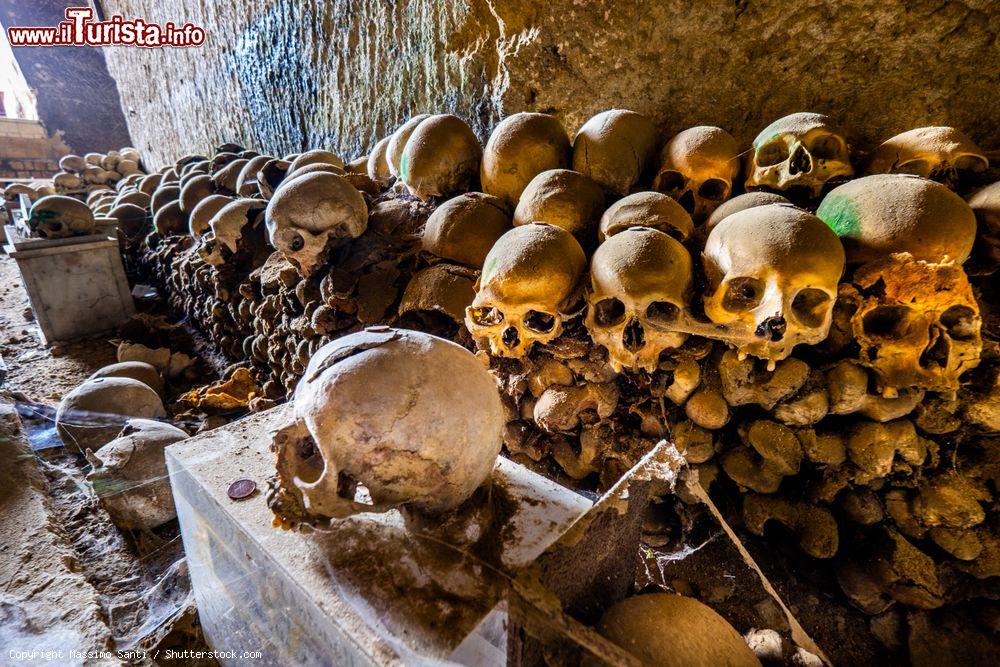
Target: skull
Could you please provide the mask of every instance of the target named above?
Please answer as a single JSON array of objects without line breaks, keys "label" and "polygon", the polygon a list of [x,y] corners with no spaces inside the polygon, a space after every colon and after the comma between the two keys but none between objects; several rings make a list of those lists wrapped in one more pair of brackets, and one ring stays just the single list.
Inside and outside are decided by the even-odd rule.
[{"label": "skull", "polygon": [[533,178],[523,191],[514,213],[513,222],[515,227],[536,222],[542,222],[563,228],[573,234],[582,247],[591,249],[596,245],[598,223],[605,204],[605,197],[601,187],[589,178],[577,172],[564,169],[555,169],[542,172]]},{"label": "skull", "polygon": [[510,218],[502,200],[486,194],[473,192],[460,195],[445,202],[434,210],[428,219],[423,231],[422,242],[423,249],[437,257],[478,269],[482,267],[486,255],[500,237],[511,228]]},{"label": "skull", "polygon": [[882,259],[893,253],[910,253],[915,259],[936,262],[954,261],[961,264],[968,258],[976,237],[976,217],[970,206],[944,185],[916,176],[900,174],[883,174],[859,178],[833,189],[822,201],[816,214],[842,238],[849,263],[855,264]]},{"label": "skull", "polygon": [[917,260],[906,254],[896,254],[887,258],[866,264],[855,272],[852,282],[858,289],[859,305],[851,320],[852,330],[861,348],[859,362],[873,369],[879,391],[886,397],[894,397],[900,389],[913,387],[930,391],[951,392],[958,390],[958,376],[979,364],[982,345],[980,312],[965,272],[956,264],[938,264]]},{"label": "skull", "polygon": [[601,216],[599,227],[599,238],[602,243],[619,232],[634,226],[641,226],[659,230],[682,242],[690,237],[694,228],[690,215],[673,199],[663,194],[654,192],[640,192],[625,197],[611,205]]},{"label": "skull", "polygon": [[40,198],[32,204],[27,221],[28,227],[37,235],[42,238],[53,239],[92,234],[95,228],[95,221],[93,213],[89,207],[83,202],[71,197],[60,195],[49,195]]},{"label": "skull", "polygon": [[833,178],[850,177],[854,174],[850,161],[850,148],[842,133],[827,116],[814,113],[795,113],[776,120],[761,132],[755,139],[746,182],[747,189],[767,188],[772,190],[785,191],[794,187],[805,189],[814,198],[820,195],[825,184]]},{"label": "skull", "polygon": [[[504,423],[499,393],[489,371],[467,349],[446,340],[421,332],[374,327],[323,345],[311,358],[293,397],[292,423],[277,432],[271,449],[277,454],[277,475],[267,502],[283,526],[346,517],[362,511],[384,511],[399,505],[437,514],[456,508],[489,478],[500,450]],[[355,499],[358,483],[367,488],[372,504]]]},{"label": "skull", "polygon": [[404,150],[407,142],[410,136],[419,124],[431,116],[428,114],[419,114],[410,118],[396,129],[390,137],[386,147],[386,165],[391,176],[398,178],[400,175],[400,166]]},{"label": "skull", "polygon": [[570,160],[570,146],[567,134],[560,122],[550,115],[538,113],[518,113],[504,119],[495,128],[488,141],[484,152],[481,169],[481,183],[484,191],[502,199],[510,206],[516,206],[526,186],[537,175],[547,170],[568,168]]},{"label": "skull", "polygon": [[731,215],[720,222],[709,234],[704,252],[704,264],[710,290],[704,301],[705,314],[724,332],[708,336],[722,339],[736,346],[741,356],[752,355],[773,362],[786,358],[797,343],[814,344],[826,338],[830,327],[839,279],[845,267],[844,250],[837,236],[819,218],[790,205],[772,204],[747,209]]},{"label": "skull", "polygon": [[707,126],[698,126],[678,133],[664,145],[660,155],[661,165],[653,184],[653,190],[667,194],[682,204],[697,223],[703,221],[731,194],[733,182],[740,170],[740,151],[734,138],[722,128]]},{"label": "skull", "polygon": [[373,148],[367,159],[366,170],[367,175],[376,183],[385,184],[389,182],[393,177],[389,169],[387,158],[387,151],[391,136],[387,136],[378,141]]},{"label": "skull", "polygon": [[466,325],[477,341],[487,341],[493,356],[520,358],[526,355],[536,343],[544,344],[556,338],[561,332],[567,309],[571,307],[586,266],[586,258],[580,245],[568,231],[552,225],[537,223],[514,228],[502,236],[488,253],[476,289],[476,298],[466,312]]},{"label": "skull", "polygon": [[189,230],[191,234],[195,239],[199,239],[208,232],[211,228],[210,224],[213,217],[224,207],[231,202],[236,200],[225,195],[217,194],[212,194],[200,201],[191,212],[189,219]]},{"label": "skull", "polygon": [[238,250],[238,243],[244,236],[244,232],[249,225],[253,229],[258,228],[265,203],[255,199],[239,199],[225,204],[211,219],[209,223],[210,231],[203,236],[202,243],[198,249],[199,254],[207,263],[217,267],[223,266]]},{"label": "skull", "polygon": [[977,249],[976,254],[980,262],[984,264],[985,272],[993,272],[1000,264],[1000,181],[980,189],[969,197],[968,202],[977,218],[978,228]]},{"label": "skull", "polygon": [[599,246],[592,258],[590,272],[590,287],[587,297],[588,309],[586,324],[593,340],[607,349],[610,363],[617,373],[626,368],[634,372],[640,368],[650,372],[656,369],[661,351],[682,346],[688,335],[678,332],[677,325],[688,311],[688,298],[692,283],[692,263],[688,251],[677,241],[661,231],[644,227],[633,227],[616,234]]},{"label": "skull", "polygon": [[479,174],[482,149],[475,134],[463,120],[451,114],[432,115],[417,125],[407,140],[399,164],[399,176],[410,192],[423,200],[466,191]]},{"label": "skull", "polygon": [[645,171],[658,144],[658,133],[652,122],[645,116],[629,110],[609,110],[593,116],[578,131],[573,142],[573,170],[588,176],[611,194],[622,196],[630,193]]},{"label": "skull", "polygon": [[902,173],[915,175],[941,182],[950,187],[955,186],[963,175],[985,171],[989,165],[988,157],[965,134],[953,127],[937,126],[913,129],[894,136],[883,143],[872,153],[867,170],[868,174]]},{"label": "skull", "polygon": [[779,194],[761,191],[756,191],[740,195],[721,204],[709,217],[705,223],[705,231],[711,231],[717,224],[730,215],[746,209],[764,205],[781,203],[790,204],[789,200]]},{"label": "skull", "polygon": [[301,276],[308,277],[325,263],[329,250],[347,239],[358,237],[366,230],[368,218],[367,205],[361,193],[342,177],[332,173],[321,172],[303,175],[279,186],[268,203],[266,211],[266,224],[271,245],[279,251],[294,265]]}]

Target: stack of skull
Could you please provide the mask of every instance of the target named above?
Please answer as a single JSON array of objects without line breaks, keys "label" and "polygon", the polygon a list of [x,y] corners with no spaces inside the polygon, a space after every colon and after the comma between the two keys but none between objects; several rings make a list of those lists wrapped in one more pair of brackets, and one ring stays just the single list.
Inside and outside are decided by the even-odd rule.
[{"label": "stack of skull", "polygon": [[173,308],[191,317],[231,358],[251,360],[270,400],[289,396],[319,346],[374,323],[404,324],[440,333],[481,351],[501,388],[507,414],[505,446],[516,459],[558,472],[582,485],[608,485],[661,437],[673,438],[713,492],[738,496],[747,529],[760,534],[771,519],[787,526],[812,558],[833,560],[840,585],[857,606],[876,614],[895,603],[930,609],[949,599],[946,584],[959,572],[983,579],[1000,575],[1000,542],[989,514],[995,490],[987,440],[998,432],[996,341],[982,335],[983,318],[965,266],[990,278],[999,258],[1000,184],[973,190],[989,171],[984,154],[954,128],[923,128],[898,135],[862,157],[827,117],[805,112],[782,118],[761,132],[748,152],[720,127],[698,127],[680,132],[659,149],[656,127],[640,114],[617,110],[595,115],[571,139],[557,120],[544,114],[517,114],[500,122],[483,150],[467,125],[451,115],[415,116],[353,163],[320,149],[278,158],[224,144],[210,157],[188,156],[134,184],[151,198],[144,215],[155,231],[134,236],[133,250],[148,277],[159,278]]}]

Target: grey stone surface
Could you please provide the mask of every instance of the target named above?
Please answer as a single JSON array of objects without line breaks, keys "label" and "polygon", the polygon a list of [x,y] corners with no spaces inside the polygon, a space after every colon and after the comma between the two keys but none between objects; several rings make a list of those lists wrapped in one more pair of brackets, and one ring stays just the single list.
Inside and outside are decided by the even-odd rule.
[{"label": "grey stone surface", "polygon": [[466,117],[482,137],[501,116],[523,110],[547,111],[559,116],[573,133],[593,112],[625,106],[650,115],[667,135],[697,124],[716,124],[728,129],[745,145],[772,120],[790,112],[808,110],[828,113],[842,122],[863,148],[919,124],[955,124],[989,150],[1000,146],[1000,15],[997,0],[798,0],[719,0],[551,1],[429,0],[264,0],[252,4],[236,0],[103,0],[106,11],[155,20],[192,21],[207,28],[209,41],[202,47],[170,50],[108,49],[108,67],[119,84],[135,142],[159,160],[202,149],[221,139],[234,139],[275,154],[320,145],[356,156],[412,113],[450,111]]}]

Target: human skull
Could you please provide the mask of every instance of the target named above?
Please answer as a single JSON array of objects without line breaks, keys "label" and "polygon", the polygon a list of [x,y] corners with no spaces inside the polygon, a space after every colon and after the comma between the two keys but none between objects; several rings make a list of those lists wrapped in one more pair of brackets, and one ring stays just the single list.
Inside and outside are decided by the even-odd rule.
[{"label": "human skull", "polygon": [[970,206],[944,185],[917,176],[902,174],[883,174],[858,178],[834,189],[823,199],[816,214],[841,237],[850,263],[854,264],[883,259],[893,253],[909,253],[916,259],[935,263],[951,261],[961,264],[968,258],[976,237],[976,217]]},{"label": "human skull", "polygon": [[740,195],[721,204],[709,217],[705,223],[705,230],[709,231],[726,217],[740,211],[758,206],[781,203],[790,204],[788,199],[775,193],[760,191],[755,191]]},{"label": "human skull", "polygon": [[239,242],[248,226],[255,229],[259,226],[264,209],[265,203],[255,199],[240,199],[224,204],[209,222],[210,230],[202,237],[202,243],[198,248],[199,255],[209,264],[218,267],[225,265],[228,259],[237,253]]},{"label": "human skull", "polygon": [[845,265],[844,250],[837,236],[817,217],[790,205],[772,204],[743,210],[726,218],[709,233],[703,257],[709,290],[704,301],[705,314],[723,331],[717,334],[707,334],[735,345],[742,358],[749,354],[769,361],[769,365],[788,356],[797,343],[814,344],[825,339],[829,331],[839,281]]},{"label": "human skull", "polygon": [[832,179],[851,177],[854,172],[850,160],[850,148],[843,134],[827,116],[814,113],[800,112],[783,117],[773,122],[758,135],[754,141],[745,186],[749,189],[767,188],[772,190],[787,191],[794,187],[804,189],[814,198],[820,195],[826,183]]},{"label": "human skull", "polygon": [[289,173],[293,172],[305,166],[315,164],[323,164],[335,166],[343,169],[344,165],[343,159],[332,152],[320,149],[314,149],[298,154],[289,167]]},{"label": "human skull", "polygon": [[451,114],[440,114],[428,117],[416,126],[406,142],[399,164],[399,176],[411,194],[425,200],[466,191],[479,174],[482,149],[475,134],[463,120]]},{"label": "human skull", "polygon": [[[399,505],[431,513],[444,513],[459,506],[490,477],[501,446],[504,419],[498,390],[488,370],[469,351],[447,340],[416,331],[374,327],[330,342],[316,351],[296,388],[292,405],[292,422],[278,431],[271,446],[277,457],[277,475],[267,502],[283,527],[351,516],[359,512],[384,511]],[[356,499],[355,487],[363,484],[371,497],[371,505]]]},{"label": "human skull", "polygon": [[694,229],[691,217],[677,201],[666,195],[655,192],[639,192],[623,198],[613,204],[602,214],[599,225],[599,240],[603,242],[610,237],[633,226],[647,227],[661,231],[680,241],[685,241],[690,237]]},{"label": "human skull", "polygon": [[166,414],[160,396],[146,383],[127,377],[100,377],[87,380],[66,395],[60,403],[56,416],[56,428],[60,438],[68,449],[84,451],[88,448],[95,450],[115,438],[128,418],[135,417],[150,419],[164,418]]},{"label": "human skull", "polygon": [[516,206],[525,188],[533,178],[544,171],[567,168],[570,164],[571,148],[566,131],[558,120],[547,114],[522,112],[507,117],[498,124],[491,134],[484,151],[481,169],[481,181],[484,192],[503,199],[510,206]]},{"label": "human skull", "polygon": [[554,169],[539,173],[526,186],[514,211],[513,224],[517,226],[540,222],[560,227],[571,233],[584,248],[591,249],[597,244],[597,230],[601,214],[604,209],[605,199],[604,193],[600,186],[589,178],[577,172],[564,169]]},{"label": "human skull", "polygon": [[367,159],[366,170],[367,174],[374,182],[384,184],[389,182],[393,177],[389,169],[387,158],[387,149],[392,136],[387,136],[378,141],[373,148]]},{"label": "human skull", "polygon": [[977,219],[977,249],[976,254],[980,261],[985,264],[985,269],[987,273],[995,271],[1000,264],[1000,181],[978,190],[969,197],[968,202]]},{"label": "human skull", "polygon": [[225,206],[229,203],[235,201],[234,199],[225,195],[217,194],[213,194],[206,197],[199,202],[190,213],[189,220],[189,229],[190,233],[195,239],[199,239],[211,229],[210,223],[212,218]]},{"label": "human skull", "polygon": [[723,129],[710,126],[699,126],[679,132],[665,144],[660,155],[661,166],[653,183],[653,190],[664,193],[681,203],[696,222],[704,221],[731,193],[732,185],[740,170],[740,151],[735,139]]},{"label": "human skull", "polygon": [[677,329],[679,321],[688,316],[690,291],[693,278],[691,257],[682,244],[661,231],[643,227],[634,227],[615,234],[596,249],[591,261],[586,326],[594,341],[607,349],[610,363],[616,372],[642,369],[650,372],[656,369],[662,351],[682,346],[688,336]]},{"label": "human skull", "polygon": [[396,129],[390,136],[386,149],[385,157],[388,170],[391,176],[399,178],[401,174],[400,170],[400,166],[404,150],[407,142],[410,136],[419,124],[431,116],[428,114],[419,114],[410,118]]},{"label": "human skull", "polygon": [[42,238],[53,239],[92,234],[96,224],[93,212],[84,202],[71,197],[60,195],[47,195],[34,202],[29,212],[27,224],[34,234]]},{"label": "human skull", "polygon": [[536,343],[543,344],[555,339],[562,331],[563,321],[576,293],[586,266],[586,258],[580,245],[568,231],[552,225],[537,223],[514,228],[501,237],[486,256],[481,276],[476,286],[477,293],[472,305],[466,311],[466,325],[477,341],[486,341],[493,355],[512,358],[524,357]]},{"label": "human skull", "polygon": [[872,154],[867,169],[867,174],[902,173],[916,175],[943,183],[950,187],[955,186],[964,174],[984,172],[990,166],[987,157],[967,136],[956,128],[944,126],[914,128],[884,141]]},{"label": "human skull", "polygon": [[486,255],[500,237],[512,227],[509,215],[502,200],[486,194],[473,192],[462,194],[445,202],[430,215],[424,228],[422,238],[422,249],[442,259],[453,261],[478,270],[483,266]]},{"label": "human skull", "polygon": [[917,260],[906,254],[896,254],[863,266],[855,272],[851,282],[858,288],[859,305],[851,320],[853,333],[860,346],[859,361],[874,370],[878,390],[886,397],[894,397],[900,389],[913,388],[950,393],[957,390],[959,375],[979,364],[982,347],[980,311],[967,277],[961,267],[954,264],[938,264]]},{"label": "human skull", "polygon": [[621,196],[629,194],[646,170],[658,143],[658,133],[652,122],[645,116],[629,110],[616,109],[599,113],[588,120],[578,131],[574,139],[572,168],[595,181],[610,194]]},{"label": "human skull", "polygon": [[325,261],[330,249],[345,240],[360,236],[367,227],[368,215],[367,205],[361,193],[342,177],[331,173],[320,172],[304,175],[281,185],[274,193],[267,205],[266,222],[271,245],[281,252],[296,268],[303,277],[311,276]]}]

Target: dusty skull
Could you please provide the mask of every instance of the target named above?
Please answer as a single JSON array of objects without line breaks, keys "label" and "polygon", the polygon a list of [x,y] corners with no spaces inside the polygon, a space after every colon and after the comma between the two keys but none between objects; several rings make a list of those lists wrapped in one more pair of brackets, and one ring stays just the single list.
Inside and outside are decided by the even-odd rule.
[{"label": "dusty skull", "polygon": [[658,132],[650,119],[633,111],[616,109],[598,113],[587,121],[578,131],[573,141],[572,169],[590,178],[611,194],[620,196],[629,194],[642,176],[652,158],[658,143]]},{"label": "dusty skull", "polygon": [[570,144],[566,131],[558,120],[547,114],[525,112],[515,114],[506,118],[497,125],[486,144],[481,167],[481,181],[484,192],[503,199],[509,206],[516,206],[526,186],[535,176],[544,171],[568,168],[570,160]]},{"label": "dusty skull", "polygon": [[539,223],[516,227],[502,236],[486,256],[473,304],[466,310],[466,325],[477,341],[487,341],[492,354],[503,357],[520,358],[527,354],[535,343],[547,343],[560,335],[567,309],[571,307],[587,263],[584,252],[572,234],[559,227]]},{"label": "dusty skull", "polygon": [[652,371],[657,367],[661,351],[681,346],[688,336],[677,329],[681,319],[686,317],[692,281],[692,263],[688,251],[677,241],[661,231],[643,227],[634,227],[617,233],[599,246],[591,260],[586,326],[594,341],[608,349],[609,362],[617,373],[623,369]]},{"label": "dusty skull", "polygon": [[32,204],[27,222],[30,229],[41,238],[53,239],[91,234],[95,228],[94,214],[86,204],[74,198],[60,195],[49,195],[40,198]]},{"label": "dusty skull", "polygon": [[223,266],[229,257],[237,253],[239,242],[248,226],[255,228],[259,226],[265,205],[263,201],[254,199],[240,199],[224,204],[209,222],[210,231],[205,234],[198,249],[199,255],[209,264],[216,266]]},{"label": "dusty skull", "polygon": [[935,126],[912,129],[897,135],[885,141],[872,153],[867,170],[867,174],[901,173],[912,174],[954,186],[964,175],[985,171],[989,165],[987,157],[965,134],[953,127]]},{"label": "dusty skull", "polygon": [[665,144],[660,155],[661,165],[653,184],[653,190],[667,194],[679,202],[697,223],[703,221],[731,194],[733,182],[740,170],[740,151],[734,138],[722,128],[707,126],[699,126],[679,132]]},{"label": "dusty skull", "polygon": [[819,197],[825,184],[832,179],[852,176],[854,172],[850,160],[850,148],[843,134],[828,117],[821,114],[802,112],[788,115],[773,122],[755,138],[748,168],[746,184],[747,189],[767,188],[772,190],[785,191],[794,187],[805,189],[813,197]]},{"label": "dusty skull", "polygon": [[850,263],[854,264],[883,259],[892,253],[909,253],[916,259],[931,262],[953,261],[962,264],[969,256],[976,238],[976,217],[969,205],[944,185],[917,176],[901,174],[881,174],[856,179],[834,189],[824,198],[816,214],[841,237]]},{"label": "dusty skull", "polygon": [[602,243],[608,238],[633,226],[647,227],[660,230],[680,241],[686,241],[693,232],[694,226],[690,215],[673,199],[666,195],[655,192],[639,192],[622,198],[607,208],[600,218],[599,229],[599,239]]},{"label": "dusty skull", "polygon": [[482,267],[486,255],[500,237],[511,228],[510,217],[502,200],[483,193],[472,192],[462,194],[447,201],[435,209],[428,219],[422,234],[422,249],[437,257],[477,269]]},{"label": "dusty skull", "polygon": [[236,200],[225,195],[217,194],[213,194],[204,198],[194,207],[189,216],[189,232],[195,239],[199,239],[211,229],[210,223],[213,217],[225,206]]},{"label": "dusty skull", "polygon": [[829,331],[839,280],[845,265],[844,250],[837,236],[818,218],[790,205],[773,204],[746,209],[727,217],[710,232],[704,252],[704,265],[710,288],[704,300],[705,313],[723,332],[708,335],[722,339],[736,346],[742,356],[748,354],[773,362],[786,358],[797,343],[815,344],[825,339]]},{"label": "dusty skull", "polygon": [[554,169],[539,173],[526,186],[514,211],[513,222],[515,226],[541,222],[560,227],[572,233],[584,248],[591,249],[596,245],[598,223],[605,204],[604,192],[599,185],[589,178],[575,171],[563,169]]},{"label": "dusty skull", "polygon": [[[289,527],[302,521],[342,518],[363,511],[383,511],[400,505],[438,514],[456,508],[489,478],[500,450],[504,423],[499,393],[489,371],[467,350],[449,341],[422,332],[376,327],[325,344],[312,356],[293,397],[292,423],[277,432],[271,449],[277,454],[277,480],[268,504],[277,516],[276,523]],[[372,505],[355,499],[358,483],[367,488]]]},{"label": "dusty skull", "polygon": [[764,205],[781,203],[790,204],[789,200],[782,196],[775,193],[756,191],[740,195],[721,204],[709,217],[705,223],[705,230],[709,231],[725,218],[735,213],[746,209]]},{"label": "dusty skull", "polygon": [[853,332],[861,348],[859,356],[860,362],[874,370],[878,389],[885,396],[894,397],[899,390],[911,387],[933,391],[949,392],[957,390],[959,375],[979,364],[982,345],[980,311],[967,277],[961,267],[953,264],[935,264],[913,259],[910,255],[898,254],[863,266],[855,272],[852,281],[858,288],[858,308],[851,320]]},{"label": "dusty skull", "polygon": [[428,117],[415,127],[406,142],[399,164],[399,177],[412,194],[424,200],[466,191],[479,173],[482,149],[474,132],[462,119],[450,114],[441,114]]},{"label": "dusty skull", "polygon": [[301,176],[279,186],[268,203],[266,211],[266,224],[271,244],[289,260],[303,277],[308,277],[324,263],[330,249],[344,240],[360,236],[367,227],[368,217],[367,205],[361,193],[342,177],[331,173],[320,172]]},{"label": "dusty skull", "polygon": [[400,167],[403,154],[406,144],[410,136],[419,124],[431,116],[428,114],[419,114],[410,118],[396,129],[390,136],[385,149],[385,158],[387,168],[391,176],[398,178],[401,176]]}]

